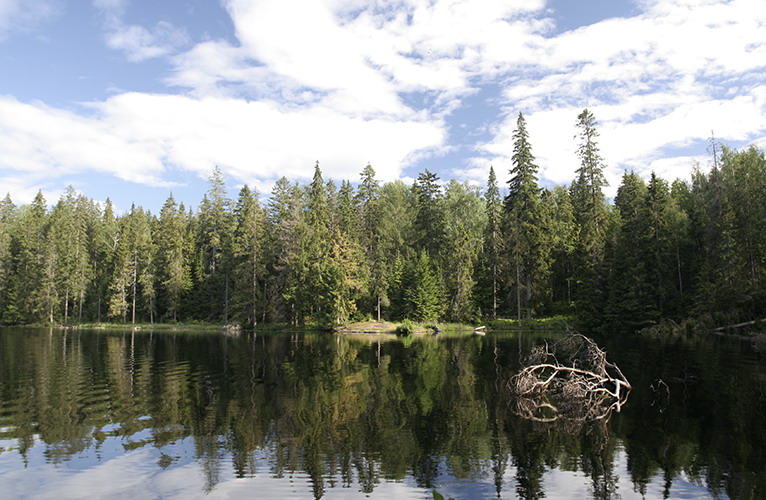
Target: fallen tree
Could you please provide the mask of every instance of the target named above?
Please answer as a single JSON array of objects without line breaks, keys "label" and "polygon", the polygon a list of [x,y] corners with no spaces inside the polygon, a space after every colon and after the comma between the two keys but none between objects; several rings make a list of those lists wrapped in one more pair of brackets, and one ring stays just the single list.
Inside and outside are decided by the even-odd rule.
[{"label": "fallen tree", "polygon": [[535,347],[525,361],[523,369],[510,380],[509,385],[516,397],[515,404],[516,413],[523,417],[540,422],[549,422],[564,420],[571,423],[588,422],[607,419],[613,410],[619,411],[626,400],[632,387],[617,365],[607,361],[605,352],[593,340],[580,334],[573,333],[552,344]]}]

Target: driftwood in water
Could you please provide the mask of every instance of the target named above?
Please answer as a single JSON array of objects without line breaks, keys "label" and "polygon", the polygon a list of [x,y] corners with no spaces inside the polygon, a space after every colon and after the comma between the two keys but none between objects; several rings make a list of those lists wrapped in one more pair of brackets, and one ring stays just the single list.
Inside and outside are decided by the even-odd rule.
[{"label": "driftwood in water", "polygon": [[509,381],[510,388],[516,396],[516,413],[523,417],[540,422],[551,422],[562,419],[571,422],[588,422],[607,418],[615,408],[618,412],[627,399],[631,386],[617,365],[607,361],[606,352],[599,348],[594,341],[580,334],[570,334],[553,344],[535,347],[526,360],[524,368]]},{"label": "driftwood in water", "polygon": [[716,332],[723,332],[727,330],[736,329],[748,326],[754,326],[760,324],[766,323],[766,318],[761,320],[756,320],[730,325],[725,326],[716,328],[711,331]]}]

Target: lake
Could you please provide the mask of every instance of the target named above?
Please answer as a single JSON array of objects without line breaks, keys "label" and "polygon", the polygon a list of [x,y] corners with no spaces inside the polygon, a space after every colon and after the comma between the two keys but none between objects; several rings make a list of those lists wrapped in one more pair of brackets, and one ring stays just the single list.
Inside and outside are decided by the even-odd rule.
[{"label": "lake", "polygon": [[746,341],[710,336],[661,340],[615,335],[596,339],[633,385],[627,404],[605,421],[579,425],[534,422],[517,416],[508,384],[529,349],[557,336],[523,332],[376,340],[367,338],[291,332],[226,336],[222,333],[24,329],[0,328],[0,493],[5,498],[310,498],[432,498],[433,489],[448,498],[766,498],[766,362]]}]

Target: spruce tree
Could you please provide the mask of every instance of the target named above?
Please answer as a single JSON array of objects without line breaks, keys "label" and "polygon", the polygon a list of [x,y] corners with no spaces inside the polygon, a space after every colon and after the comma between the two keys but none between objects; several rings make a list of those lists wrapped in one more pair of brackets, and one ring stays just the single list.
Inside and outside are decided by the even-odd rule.
[{"label": "spruce tree", "polygon": [[538,168],[535,164],[523,114],[519,113],[517,120],[517,127],[514,133],[514,151],[512,157],[513,166],[510,171],[509,192],[505,200],[506,232],[508,255],[509,288],[515,291],[517,319],[521,319],[523,310],[526,317],[531,317],[533,309],[533,292],[543,283],[547,269],[547,249],[543,242],[544,230],[540,194],[536,174]]},{"label": "spruce tree", "polygon": [[447,186],[444,199],[444,218],[445,246],[443,254],[444,285],[448,295],[446,317],[453,321],[474,321],[478,316],[479,311],[475,298],[476,273],[486,224],[483,202],[478,188],[453,180]]},{"label": "spruce tree", "polygon": [[486,222],[483,247],[483,259],[484,267],[487,271],[488,281],[485,287],[490,289],[491,299],[489,308],[492,314],[492,318],[496,320],[499,303],[499,289],[501,274],[501,256],[503,247],[502,218],[502,205],[496,176],[493,166],[490,166],[487,187],[484,197],[485,201],[485,209]]},{"label": "spruce tree", "polygon": [[261,292],[260,282],[264,280],[264,261],[262,248],[264,243],[264,216],[258,198],[258,193],[255,189],[251,190],[245,184],[240,191],[235,208],[236,229],[234,234],[233,251],[235,262],[235,292],[234,297],[235,317],[239,320],[254,327],[258,324],[258,305]]},{"label": "spruce tree", "polygon": [[0,200],[0,320],[4,319],[5,311],[8,301],[8,295],[10,291],[10,282],[13,275],[12,242],[12,235],[14,227],[16,223],[16,208],[9,194],[2,200]]},{"label": "spruce tree", "polygon": [[171,192],[160,211],[156,241],[157,247],[159,294],[163,313],[165,318],[174,322],[178,321],[184,294],[190,289],[192,284],[188,250],[186,216],[183,206],[178,206]]},{"label": "spruce tree", "polygon": [[358,187],[356,198],[359,215],[359,242],[364,253],[367,281],[367,303],[376,313],[377,320],[381,321],[382,307],[389,302],[388,294],[390,259],[385,253],[383,244],[384,238],[382,223],[382,206],[380,200],[380,184],[375,178],[375,172],[372,166],[368,164],[361,173],[361,181]]},{"label": "spruce tree", "polygon": [[427,251],[432,259],[439,259],[445,240],[444,230],[443,197],[438,176],[427,169],[416,178],[413,188],[417,202],[417,209],[414,223],[418,245],[418,249],[423,249]]},{"label": "spruce tree", "polygon": [[438,275],[432,264],[428,251],[420,250],[409,263],[403,279],[404,292],[403,293],[405,317],[421,322],[430,322],[438,320],[444,311],[442,288]]},{"label": "spruce tree", "polygon": [[604,250],[607,226],[607,209],[602,189],[607,185],[603,172],[604,168],[604,161],[600,154],[597,142],[598,134],[595,116],[585,108],[578,116],[576,125],[579,131],[575,138],[580,140],[576,151],[580,164],[570,191],[578,230],[577,243],[577,256],[575,268],[577,272],[576,300],[578,304],[578,309],[586,322],[596,322],[601,315],[606,295],[606,271],[604,267]]},{"label": "spruce tree", "polygon": [[234,226],[230,200],[227,196],[222,171],[216,166],[209,180],[209,187],[199,207],[197,232],[198,272],[195,295],[196,299],[195,307],[201,319],[229,322],[231,283],[231,237]]}]

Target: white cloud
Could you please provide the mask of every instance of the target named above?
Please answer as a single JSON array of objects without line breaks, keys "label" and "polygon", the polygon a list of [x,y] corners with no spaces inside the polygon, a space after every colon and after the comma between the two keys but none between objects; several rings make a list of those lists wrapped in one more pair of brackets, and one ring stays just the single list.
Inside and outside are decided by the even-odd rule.
[{"label": "white cloud", "polygon": [[0,42],[4,41],[8,36],[14,32],[22,32],[36,29],[44,22],[56,16],[60,10],[60,1],[56,0],[0,0]]},{"label": "white cloud", "polygon": [[571,180],[577,167],[574,136],[576,116],[583,107],[591,108],[599,121],[601,151],[609,167],[606,173],[611,185],[607,192],[613,196],[623,168],[632,168],[645,176],[653,169],[675,177],[688,173],[695,158],[683,149],[706,140],[713,129],[718,138],[736,143],[755,140],[766,131],[766,79],[763,75],[766,57],[761,27],[766,23],[766,12],[756,1],[734,0],[729,2],[643,2],[645,12],[635,17],[610,19],[547,39],[529,48],[538,62],[521,68],[504,90],[506,117],[496,126],[492,139],[479,147],[481,157],[474,163],[508,161],[512,147],[511,137],[518,111],[524,112],[542,178],[559,184]]},{"label": "white cloud", "polygon": [[127,26],[117,25],[106,34],[107,45],[112,49],[124,51],[129,61],[134,62],[141,62],[145,60],[168,55],[176,52],[177,48],[184,45],[189,41],[185,30],[177,28],[165,21],[159,21],[151,32],[142,26],[132,25]]},{"label": "white cloud", "polygon": [[438,148],[444,139],[439,123],[429,122],[352,118],[329,108],[314,106],[298,110],[283,110],[276,103],[212,97],[200,99],[188,97],[129,93],[116,96],[104,102],[89,105],[97,115],[87,118],[40,104],[25,104],[10,98],[0,98],[0,134],[13,139],[0,143],[0,168],[14,170],[28,176],[54,178],[89,171],[109,173],[125,180],[151,185],[169,185],[163,175],[169,167],[191,170],[206,178],[214,165],[219,165],[231,176],[249,184],[286,175],[292,179],[308,178],[315,161],[319,160],[327,177],[356,178],[366,162],[372,162],[381,179],[395,179],[412,155],[429,148]]},{"label": "white cloud", "polygon": [[[507,172],[517,111],[525,113],[542,182],[568,183],[577,167],[574,136],[576,116],[584,106],[592,109],[599,121],[600,143],[614,192],[623,168],[671,171],[697,154],[684,149],[705,139],[712,129],[724,141],[753,141],[766,136],[766,62],[766,42],[761,41],[766,12],[758,0],[639,2],[640,14],[629,18],[614,18],[555,36],[545,0],[468,1],[464,0],[401,0],[387,4],[358,0],[261,0],[227,0],[224,5],[231,17],[237,40],[207,39],[182,52],[189,43],[187,32],[167,21],[145,27],[126,23],[129,0],[92,0],[103,16],[106,43],[134,62],[166,56],[172,67],[164,82],[186,95],[118,94],[106,101],[88,104],[90,116],[0,97],[0,131],[15,140],[0,145],[0,165],[30,178],[54,166],[59,175],[95,170],[149,185],[167,182],[169,168],[185,169],[206,177],[216,163],[240,181],[267,187],[279,175],[306,180],[316,159],[329,177],[354,178],[369,160],[383,179],[395,179],[403,168],[423,157],[459,148],[446,144],[450,115],[485,82],[503,87],[496,115],[486,118],[492,139],[477,145],[476,157],[454,173],[484,184],[490,162],[502,181]],[[0,0],[0,37],[3,20],[22,3]]]},{"label": "white cloud", "polygon": [[129,5],[128,0],[93,0],[93,5],[103,14],[106,43],[111,49],[123,51],[130,62],[138,63],[153,58],[162,57],[176,53],[178,49],[189,43],[189,37],[185,30],[177,27],[166,21],[160,21],[151,29],[136,25],[126,25],[123,21],[124,14]]}]

